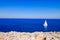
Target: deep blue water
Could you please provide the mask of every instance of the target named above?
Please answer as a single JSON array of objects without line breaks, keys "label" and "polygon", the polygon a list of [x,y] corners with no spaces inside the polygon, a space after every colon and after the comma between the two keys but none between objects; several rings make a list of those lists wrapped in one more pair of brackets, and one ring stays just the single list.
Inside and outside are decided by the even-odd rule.
[{"label": "deep blue water", "polygon": [[23,32],[30,32],[41,31],[45,32],[48,31],[46,32],[53,31],[59,31],[60,33],[60,19],[46,19],[47,21],[48,25],[48,26],[46,30],[43,25],[45,20],[45,19],[4,19],[0,19],[0,33],[1,31],[4,32],[14,31]]}]

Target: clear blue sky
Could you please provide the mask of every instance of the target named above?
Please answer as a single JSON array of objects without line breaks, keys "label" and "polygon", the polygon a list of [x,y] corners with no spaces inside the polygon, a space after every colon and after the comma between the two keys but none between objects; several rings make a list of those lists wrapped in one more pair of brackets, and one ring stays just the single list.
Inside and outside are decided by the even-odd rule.
[{"label": "clear blue sky", "polygon": [[60,0],[0,0],[0,18],[59,18],[60,20]]}]

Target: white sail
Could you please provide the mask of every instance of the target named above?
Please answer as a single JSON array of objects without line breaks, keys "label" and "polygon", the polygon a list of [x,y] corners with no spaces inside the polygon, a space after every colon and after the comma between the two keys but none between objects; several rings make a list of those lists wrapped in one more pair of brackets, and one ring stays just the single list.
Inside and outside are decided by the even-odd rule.
[{"label": "white sail", "polygon": [[46,29],[48,25],[46,19],[43,25]]}]

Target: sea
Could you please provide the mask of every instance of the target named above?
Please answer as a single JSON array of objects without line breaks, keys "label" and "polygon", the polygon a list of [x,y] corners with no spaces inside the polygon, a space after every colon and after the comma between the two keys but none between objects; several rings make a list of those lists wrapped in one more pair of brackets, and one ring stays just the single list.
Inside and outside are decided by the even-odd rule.
[{"label": "sea", "polygon": [[[0,18],[0,32],[8,32],[12,31],[23,32],[60,32],[60,19],[7,19],[9,18],[5,19],[6,18]],[[45,21],[46,20],[48,25],[46,29],[43,25]]]}]

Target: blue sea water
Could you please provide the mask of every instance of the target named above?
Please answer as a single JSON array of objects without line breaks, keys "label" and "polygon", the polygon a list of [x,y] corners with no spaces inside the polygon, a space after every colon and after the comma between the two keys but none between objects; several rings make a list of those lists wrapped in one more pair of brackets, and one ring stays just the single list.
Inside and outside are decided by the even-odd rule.
[{"label": "blue sea water", "polygon": [[0,17],[0,32],[7,32],[12,31],[25,32],[33,32],[40,31],[47,32],[54,31],[58,32],[59,31],[60,33],[60,19],[46,19],[47,21],[48,25],[46,30],[43,25],[45,20],[45,19],[1,19]]}]

